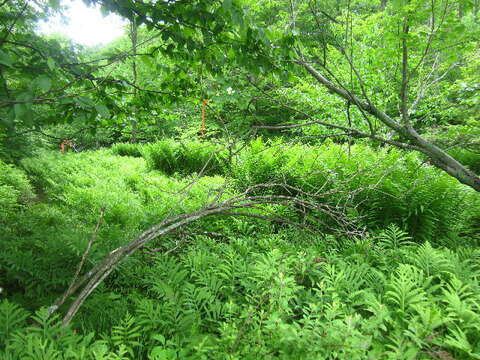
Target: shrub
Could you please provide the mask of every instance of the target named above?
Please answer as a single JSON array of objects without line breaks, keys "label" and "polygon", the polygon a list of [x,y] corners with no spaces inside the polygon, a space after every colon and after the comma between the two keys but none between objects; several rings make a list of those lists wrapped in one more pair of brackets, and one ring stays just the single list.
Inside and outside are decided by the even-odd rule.
[{"label": "shrub", "polygon": [[243,188],[254,184],[282,182],[284,178],[285,161],[292,157],[287,156],[286,145],[281,141],[276,141],[266,142],[260,137],[248,143],[248,147],[241,151],[234,163],[232,170],[232,175],[236,180],[237,185]]},{"label": "shrub", "polygon": [[20,203],[25,204],[32,200],[34,196],[33,189],[27,177],[23,171],[14,167],[14,166],[6,164],[0,161],[0,186],[9,186],[14,192],[16,196],[16,200]]},{"label": "shrub", "polygon": [[470,150],[461,148],[456,148],[448,151],[449,154],[477,174],[480,174],[480,151],[474,152]]},{"label": "shrub", "polygon": [[[203,177],[187,189],[190,179],[180,180],[169,178],[157,171],[147,171],[144,159],[138,158],[113,156],[109,150],[63,154],[56,152],[40,152],[37,157],[22,160],[22,165],[35,183],[39,185],[45,196],[42,201],[30,206],[13,218],[10,213],[1,212],[0,217],[5,216],[5,226],[0,236],[0,284],[8,290],[25,291],[23,298],[30,308],[43,303],[65,288],[71,280],[76,267],[98,221],[100,212],[104,209],[103,223],[98,233],[97,240],[89,255],[89,262],[95,262],[117,247],[132,239],[143,230],[166,217],[200,209],[212,195],[211,189],[220,187],[225,181],[219,177]],[[1,206],[16,206],[16,198],[12,196],[12,186],[0,186]],[[8,177],[9,183],[14,184],[12,179],[16,179],[18,188],[26,178],[21,171],[15,171],[16,178]],[[14,168],[6,167],[10,172]]]},{"label": "shrub", "polygon": [[[473,190],[467,189],[450,176],[431,166],[424,164],[416,154],[403,152],[389,148],[375,150],[366,145],[358,144],[351,146],[350,153],[344,145],[329,143],[319,146],[293,145],[277,141],[265,142],[260,137],[250,143],[238,156],[234,163],[232,174],[238,187],[243,189],[254,184],[265,183],[274,183],[285,184],[299,188],[304,192],[332,193],[322,197],[321,201],[333,204],[344,204],[350,207],[353,216],[365,216],[365,225],[374,230],[394,223],[407,230],[417,241],[453,237],[467,230],[471,225],[471,217],[478,218],[479,208],[472,203]],[[278,187],[267,191],[283,194],[294,195],[291,190]],[[458,209],[471,209],[464,212]]]},{"label": "shrub", "polygon": [[9,217],[13,216],[15,210],[33,200],[34,196],[33,189],[25,174],[20,170],[10,165],[3,163],[0,159],[0,223],[4,223]]},{"label": "shrub", "polygon": [[141,147],[142,146],[138,144],[126,143],[115,143],[111,148],[112,152],[116,155],[122,156],[141,157],[142,157]]},{"label": "shrub", "polygon": [[186,175],[196,173],[201,173],[204,175],[222,174],[225,172],[226,158],[226,152],[217,146],[207,143],[190,141],[179,142],[170,139],[143,146],[143,152],[148,168],[159,170],[168,175],[178,173]]}]

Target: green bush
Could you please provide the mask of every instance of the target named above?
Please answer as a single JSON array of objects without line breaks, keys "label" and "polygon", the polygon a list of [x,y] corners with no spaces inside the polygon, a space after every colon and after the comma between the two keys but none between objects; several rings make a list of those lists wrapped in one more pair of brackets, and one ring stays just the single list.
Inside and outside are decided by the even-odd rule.
[{"label": "green bush", "polygon": [[177,173],[186,175],[195,173],[205,175],[224,174],[226,163],[226,152],[222,148],[206,142],[185,141],[181,142],[170,139],[143,146],[143,152],[148,168],[159,170],[168,175]]},{"label": "green bush", "polygon": [[24,172],[18,169],[11,165],[6,164],[0,161],[0,186],[8,186],[12,189],[15,194],[17,201],[21,203],[25,204],[32,200],[34,196],[33,190],[31,185],[29,181]]},{"label": "green bush", "polygon": [[471,169],[471,170],[477,174],[480,174],[480,151],[474,152],[470,150],[461,148],[456,148],[448,151],[449,154],[464,165]]},{"label": "green bush", "polygon": [[[90,252],[89,261],[96,262],[109,252],[131,240],[143,230],[167,217],[201,208],[212,195],[211,189],[220,187],[224,182],[223,178],[205,176],[187,188],[191,180],[174,180],[157,171],[147,171],[144,159],[138,158],[113,156],[107,149],[93,152],[72,153],[42,152],[37,157],[24,159],[21,164],[42,193],[42,201],[32,205],[14,217],[8,216],[13,210],[17,200],[11,186],[0,186],[1,206],[11,208],[10,213],[1,211],[0,217],[6,216],[0,246],[0,283],[9,291],[13,289],[24,291],[23,301],[32,309],[49,300],[67,287],[103,209],[103,223],[97,235],[97,242]],[[10,183],[21,189],[27,185],[25,175],[11,167],[6,167],[14,176],[8,177]],[[6,171],[0,174],[6,178]]]},{"label": "green bush", "polygon": [[260,137],[255,140],[251,141],[245,149],[241,151],[239,155],[236,159],[232,168],[232,175],[240,187],[247,187],[254,184],[282,182],[284,178],[285,162],[289,160],[286,149],[287,145],[280,141],[266,142]]},{"label": "green bush", "polygon": [[460,125],[452,125],[435,128],[430,130],[425,136],[430,140],[438,144],[444,149],[453,157],[476,173],[476,174],[480,174],[480,149],[478,145],[480,141],[480,129],[478,125],[478,120],[472,120]]},{"label": "green bush", "polygon": [[5,222],[9,216],[13,216],[13,212],[21,206],[31,202],[34,198],[33,189],[25,174],[20,170],[11,165],[5,164],[0,159],[0,223]]},{"label": "green bush", "polygon": [[115,143],[111,148],[113,154],[121,156],[142,157],[141,146],[141,145],[129,143]]}]

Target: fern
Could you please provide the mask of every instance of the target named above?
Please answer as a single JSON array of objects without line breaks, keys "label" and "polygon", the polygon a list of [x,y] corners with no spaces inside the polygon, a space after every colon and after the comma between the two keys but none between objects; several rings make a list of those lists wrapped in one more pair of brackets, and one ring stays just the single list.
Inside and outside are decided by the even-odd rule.
[{"label": "fern", "polygon": [[476,328],[480,317],[478,313],[480,310],[480,304],[478,295],[474,294],[468,285],[462,283],[458,278],[452,278],[445,288],[443,290],[443,300],[446,305],[446,311],[449,318],[459,323],[462,323],[463,328],[470,328],[468,327]]},{"label": "fern", "polygon": [[413,310],[413,305],[419,305],[427,302],[427,298],[422,286],[428,286],[428,281],[424,276],[423,272],[417,268],[411,265],[401,264],[395,273],[391,277],[387,285],[388,290],[385,295],[387,299],[396,306],[396,310],[402,318],[409,311]]},{"label": "fern", "polygon": [[112,333],[108,340],[112,342],[113,346],[117,348],[119,352],[123,355],[128,353],[133,359],[138,352],[142,344],[138,340],[140,336],[140,326],[135,324],[135,319],[132,315],[128,314],[127,315],[118,326],[114,326],[112,329]]},{"label": "fern", "polygon": [[28,317],[29,313],[21,308],[17,305],[6,300],[2,300],[0,303],[0,347],[4,347],[8,338],[10,337],[12,333],[21,328],[25,325],[25,321]]},{"label": "fern", "polygon": [[419,352],[419,348],[405,336],[399,331],[396,331],[388,336],[388,342],[386,345],[387,352],[386,350],[383,356],[384,358],[393,359],[403,360],[412,359],[416,359]]},{"label": "fern", "polygon": [[425,276],[435,276],[440,278],[447,277],[452,274],[453,269],[451,265],[445,256],[443,252],[433,248],[429,242],[425,242],[425,243],[419,246],[414,252],[410,253],[409,257],[414,265],[421,270],[422,270]]},{"label": "fern", "polygon": [[480,351],[474,351],[472,344],[469,341],[466,335],[460,328],[456,327],[456,328],[452,329],[451,334],[446,337],[445,344],[464,354],[464,357],[466,354],[469,358],[476,359],[480,359]]},{"label": "fern", "polygon": [[391,224],[384,230],[379,234],[378,239],[379,246],[385,249],[392,250],[397,250],[406,247],[414,246],[416,244],[410,240],[413,240],[407,233],[394,224]]}]

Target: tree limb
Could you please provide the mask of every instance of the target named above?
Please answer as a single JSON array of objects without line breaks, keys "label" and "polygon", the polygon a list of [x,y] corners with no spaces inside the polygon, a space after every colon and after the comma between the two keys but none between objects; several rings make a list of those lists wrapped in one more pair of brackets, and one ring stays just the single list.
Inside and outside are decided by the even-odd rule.
[{"label": "tree limb", "polygon": [[331,82],[316,70],[302,58],[296,61],[302,66],[321,84],[334,93],[351,102],[372,115],[385,125],[407,140],[418,148],[417,150],[428,156],[433,164],[446,172],[464,184],[469,186],[480,193],[480,177],[474,173],[437,146],[421,137],[411,125],[407,124],[403,126],[375,106],[362,100],[355,95],[337,86]]}]

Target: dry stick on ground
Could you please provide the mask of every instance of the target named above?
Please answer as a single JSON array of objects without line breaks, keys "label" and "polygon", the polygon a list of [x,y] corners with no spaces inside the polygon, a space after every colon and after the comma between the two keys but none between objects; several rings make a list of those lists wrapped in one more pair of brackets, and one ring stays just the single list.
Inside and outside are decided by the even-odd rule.
[{"label": "dry stick on ground", "polygon": [[[327,214],[343,228],[348,233],[356,235],[360,232],[348,228],[355,226],[347,216],[337,209],[322,205],[317,202],[301,199],[293,196],[275,195],[250,195],[260,188],[269,187],[268,183],[250,187],[243,193],[220,203],[212,203],[197,211],[168,218],[153,226],[138,236],[129,243],[111,252],[100,262],[70,285],[65,297],[65,293],[51,308],[51,313],[58,309],[68,297],[79,291],[77,297],[70,306],[63,320],[62,326],[67,327],[86,299],[105,278],[129,257],[149,242],[157,238],[168,234],[184,226],[207,216],[220,215],[231,215],[251,217],[286,223],[306,228],[306,225],[296,223],[282,217],[270,214],[259,206],[267,204],[288,205],[299,205],[312,210]],[[242,212],[249,209],[254,210],[254,213]],[[266,215],[258,212],[263,211]]]}]

